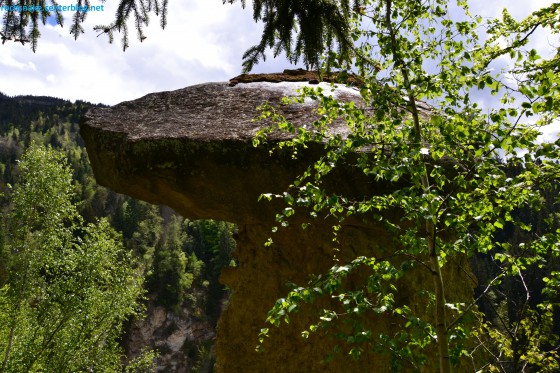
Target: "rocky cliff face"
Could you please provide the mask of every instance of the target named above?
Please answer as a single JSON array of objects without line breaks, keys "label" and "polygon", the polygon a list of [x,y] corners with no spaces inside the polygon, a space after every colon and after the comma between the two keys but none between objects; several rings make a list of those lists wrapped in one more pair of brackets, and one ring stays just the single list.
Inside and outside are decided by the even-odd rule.
[{"label": "rocky cliff face", "polygon": [[[310,305],[293,316],[289,325],[274,331],[263,352],[255,352],[259,331],[263,327],[267,312],[277,298],[286,294],[288,282],[305,285],[310,273],[321,274],[333,265],[333,251],[329,220],[319,220],[303,232],[294,224],[274,235],[274,246],[266,248],[262,245],[271,234],[274,218],[281,206],[277,203],[258,201],[260,193],[281,193],[310,162],[321,155],[324,147],[319,144],[309,147],[295,160],[289,154],[276,151],[271,157],[267,146],[254,148],[251,141],[255,133],[264,124],[251,120],[259,114],[255,108],[266,100],[274,104],[304,82],[264,82],[242,83],[237,84],[219,83],[203,84],[175,91],[151,94],[134,101],[121,103],[113,108],[94,108],[82,119],[81,132],[98,182],[119,192],[154,203],[168,205],[190,219],[209,218],[234,222],[240,227],[235,256],[239,266],[225,270],[220,279],[233,290],[231,300],[218,325],[216,346],[217,370],[223,372],[319,372],[389,371],[387,356],[368,351],[358,363],[346,355],[340,355],[328,364],[323,361],[340,341],[320,333],[311,336],[309,340],[302,339],[299,334],[316,316],[315,310],[326,304]],[[392,239],[382,226],[348,220],[339,239],[343,247],[338,258],[351,259],[358,255],[378,255],[391,252]],[[386,186],[376,184],[349,167],[338,169],[326,186],[348,195],[361,196],[383,190]],[[426,300],[420,296],[419,290],[432,285],[430,274],[418,268],[414,283],[399,283],[398,301],[416,304],[419,312],[426,312]],[[451,301],[472,298],[472,290],[457,264],[444,269]],[[400,328],[403,321],[369,313],[364,316],[363,324],[373,330],[391,334]],[[279,108],[284,115],[297,124],[308,123],[314,119],[313,102]],[[344,100],[360,100],[357,91],[351,88],[340,87],[331,93]],[[332,130],[343,134],[344,125],[335,125]],[[278,140],[278,134],[271,142]]]},{"label": "rocky cliff face", "polygon": [[146,305],[146,314],[144,318],[134,320],[128,328],[123,340],[126,350],[126,355],[131,358],[137,357],[147,348],[158,350],[157,372],[168,373],[187,373],[192,371],[193,365],[202,366],[204,357],[198,349],[212,344],[215,334],[214,328],[206,318],[197,317],[196,312],[186,301],[177,311],[166,310],[164,306],[158,306],[151,299]]}]

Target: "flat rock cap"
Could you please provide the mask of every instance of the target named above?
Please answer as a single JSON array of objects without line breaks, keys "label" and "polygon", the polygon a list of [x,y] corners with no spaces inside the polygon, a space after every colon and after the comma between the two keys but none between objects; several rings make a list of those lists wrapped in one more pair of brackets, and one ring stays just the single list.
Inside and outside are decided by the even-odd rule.
[{"label": "flat rock cap", "polygon": [[[251,140],[264,123],[254,120],[260,114],[257,107],[267,102],[279,107],[279,112],[296,125],[311,123],[318,117],[313,107],[317,104],[308,99],[302,104],[279,105],[282,97],[298,95],[297,90],[303,86],[320,87],[326,95],[331,95],[343,101],[360,101],[360,94],[356,88],[325,83],[311,85],[307,82],[257,82],[237,84],[233,86],[226,82],[200,84],[169,92],[152,93],[133,101],[124,102],[109,108],[95,108],[90,110],[83,119],[82,123],[90,127],[125,134],[129,140],[168,138],[186,138],[205,141],[218,140]],[[343,130],[344,126],[341,122],[339,130]]]}]

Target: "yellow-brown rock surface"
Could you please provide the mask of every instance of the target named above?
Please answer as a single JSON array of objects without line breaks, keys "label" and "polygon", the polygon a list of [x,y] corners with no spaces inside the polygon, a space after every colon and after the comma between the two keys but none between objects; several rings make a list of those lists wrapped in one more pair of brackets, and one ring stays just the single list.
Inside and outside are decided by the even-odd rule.
[{"label": "yellow-brown rock surface", "polygon": [[[276,214],[282,206],[280,202],[257,201],[260,193],[282,193],[305,167],[324,152],[323,144],[311,145],[294,160],[288,152],[269,152],[278,136],[272,138],[270,144],[254,148],[251,140],[264,123],[252,121],[260,113],[254,108],[266,101],[276,105],[281,98],[307,82],[207,83],[170,92],[155,93],[108,108],[93,108],[82,120],[81,131],[98,182],[117,191],[152,203],[168,205],[189,219],[213,219],[234,222],[239,228],[235,257],[239,266],[223,271],[221,280],[232,289],[232,298],[218,325],[216,349],[218,371],[223,373],[282,372],[390,372],[389,357],[369,350],[358,363],[346,355],[338,355],[327,365],[323,361],[340,341],[320,332],[305,340],[299,335],[310,322],[316,321],[317,304],[305,307],[293,316],[289,325],[272,331],[263,352],[254,352],[267,313],[277,298],[286,295],[288,282],[305,285],[310,275],[322,273],[333,265],[333,246],[329,220],[318,219],[307,230],[301,230],[296,223],[274,235],[274,245],[265,249],[263,243],[270,237]],[[358,255],[391,255],[393,239],[383,226],[348,220],[339,239],[342,247],[337,257],[350,260]],[[354,197],[382,191],[385,187],[367,179],[352,167],[340,167],[326,182],[326,187]],[[398,302],[412,303],[418,313],[426,313],[426,303],[419,290],[432,287],[431,275],[425,270],[415,268],[414,281],[399,283]],[[445,269],[447,292],[451,300],[472,299],[472,288],[457,264]],[[374,313],[363,315],[364,327],[391,335],[401,327],[402,320]],[[316,118],[313,102],[281,107],[280,112],[297,124],[309,123]],[[320,85],[342,100],[359,100],[358,92],[353,88],[339,87],[333,93],[326,83]],[[345,128],[339,122],[332,130],[344,134]]]}]

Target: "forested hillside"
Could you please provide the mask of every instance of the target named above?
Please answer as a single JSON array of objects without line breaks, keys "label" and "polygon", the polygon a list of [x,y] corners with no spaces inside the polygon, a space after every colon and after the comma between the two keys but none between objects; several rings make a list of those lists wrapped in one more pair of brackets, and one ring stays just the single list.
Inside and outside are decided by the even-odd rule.
[{"label": "forested hillside", "polygon": [[[55,98],[26,96],[10,97],[0,94],[0,191],[3,216],[0,234],[0,245],[13,233],[5,218],[11,210],[14,191],[12,187],[22,176],[18,161],[32,143],[58,149],[64,154],[72,171],[75,190],[74,202],[85,223],[94,223],[104,216],[112,228],[122,233],[123,246],[133,253],[140,278],[147,292],[146,304],[148,313],[159,307],[164,310],[168,322],[163,324],[170,330],[159,330],[153,334],[164,339],[176,332],[173,325],[185,323],[181,318],[188,318],[189,325],[195,320],[214,328],[229,293],[218,281],[221,267],[235,265],[230,255],[235,245],[233,238],[236,228],[231,224],[213,221],[190,221],[182,218],[166,207],[152,205],[118,194],[96,184],[83,143],[78,134],[78,120],[92,104],[81,101],[73,103]],[[527,262],[523,269],[526,275],[505,279],[493,290],[485,293],[485,284],[501,276],[499,262],[501,253],[497,251],[491,254],[480,254],[471,258],[471,266],[480,285],[477,291],[479,310],[483,312],[484,318],[499,326],[488,337],[498,342],[503,334],[515,332],[512,350],[538,358],[538,350],[555,351],[560,325],[558,315],[548,318],[548,323],[538,322],[542,314],[557,312],[551,309],[539,309],[543,296],[558,301],[558,294],[543,294],[543,279],[560,267],[551,252],[537,261]],[[201,340],[187,341],[181,346],[172,348],[157,339],[142,341],[133,340],[139,327],[133,320],[128,320],[122,338],[125,350],[135,354],[146,348],[159,350],[161,367],[173,360],[182,359],[190,371],[211,372],[213,363],[212,350],[212,334],[201,332]],[[553,187],[544,193],[547,208],[539,211],[523,208],[514,211],[515,218],[534,229],[530,232],[506,222],[502,234],[496,236],[497,241],[519,247],[517,255],[522,256],[523,242],[528,234],[538,238],[546,233],[545,219],[549,219],[549,226],[558,227],[557,187]],[[0,264],[0,289],[6,282],[6,268]],[[508,177],[515,177],[523,169],[505,168]],[[520,355],[510,357],[515,362],[521,359]],[[536,322],[520,322],[528,317]],[[5,250],[0,254],[9,256],[10,252]],[[138,346],[145,341],[147,346]],[[536,340],[540,346],[533,345]]]},{"label": "forested hillside", "polygon": [[[11,209],[12,185],[17,182],[20,175],[18,161],[30,144],[45,145],[62,151],[72,171],[75,190],[74,200],[85,223],[93,223],[104,217],[114,229],[122,233],[124,247],[134,252],[148,297],[145,302],[152,307],[163,307],[178,318],[187,316],[205,322],[214,328],[228,294],[227,290],[218,281],[221,267],[232,264],[230,254],[236,244],[232,237],[236,228],[231,224],[213,221],[190,221],[182,218],[166,207],[152,205],[118,194],[96,184],[83,143],[78,134],[78,120],[92,104],[81,101],[72,102],[50,97],[19,96],[11,97],[0,94],[0,192],[3,217]],[[210,340],[201,340],[198,344],[184,345],[181,351],[191,366],[196,366],[201,373],[211,365]],[[12,233],[3,218],[0,241]],[[147,348],[158,348],[162,356],[169,352],[152,340]],[[5,279],[0,272],[0,288],[4,285]],[[129,336],[123,339],[132,344]],[[10,255],[8,250],[2,255]],[[132,327],[133,321],[127,324]]]}]

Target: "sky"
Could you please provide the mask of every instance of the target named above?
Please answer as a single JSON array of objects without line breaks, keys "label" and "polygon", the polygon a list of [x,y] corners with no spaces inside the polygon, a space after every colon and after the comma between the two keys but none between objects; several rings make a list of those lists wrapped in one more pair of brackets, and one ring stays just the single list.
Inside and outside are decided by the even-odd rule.
[{"label": "sky", "polygon": [[[119,35],[116,35],[114,43],[109,45],[106,35],[98,36],[93,29],[94,25],[110,23],[115,13],[117,0],[109,0],[104,3],[104,11],[89,14],[84,25],[85,32],[76,41],[69,33],[72,12],[63,12],[67,23],[63,28],[49,24],[43,27],[37,50],[34,54],[29,45],[11,42],[0,45],[0,92],[13,96],[22,94],[45,95],[73,100],[80,99],[96,103],[112,104],[140,97],[151,92],[177,89],[194,84],[212,81],[226,81],[241,73],[242,53],[260,40],[262,25],[253,22],[251,4],[243,10],[240,3],[222,5],[222,0],[170,0],[167,27],[163,31],[155,14],[151,16],[150,25],[145,32],[147,38],[141,43],[137,39],[133,24],[130,30],[130,47],[123,53]],[[285,59],[270,59],[258,65],[254,72],[275,72],[291,67]],[[73,5],[73,0],[59,0],[60,5]],[[97,0],[91,0],[92,4],[101,3]]]},{"label": "sky", "polygon": [[[160,29],[158,18],[152,14],[150,26],[144,31],[147,37],[141,44],[131,24],[130,45],[126,52],[122,51],[119,34],[115,36],[114,44],[109,44],[105,35],[98,36],[93,27],[99,24],[108,24],[113,19],[118,0],[107,0],[104,4],[98,0],[91,0],[92,5],[104,5],[104,11],[90,13],[84,25],[85,33],[76,40],[68,33],[72,12],[63,12],[66,23],[64,27],[49,24],[43,27],[37,50],[34,54],[29,46],[11,42],[0,45],[0,91],[11,96],[27,94],[52,96],[72,100],[78,99],[111,105],[140,97],[152,92],[178,89],[186,86],[213,81],[226,81],[241,73],[242,56],[244,51],[259,41],[263,24],[253,22],[252,7],[249,0],[244,10],[239,1],[233,4],[223,4],[222,0],[169,0],[168,24],[165,30]],[[552,0],[471,0],[473,12],[489,17],[498,15],[505,6],[516,17],[521,17],[540,7],[550,4]],[[287,68],[295,68],[282,57],[275,59],[269,57],[266,62],[258,64],[252,72],[279,72]],[[545,47],[554,41],[543,37],[536,39]],[[58,0],[59,5],[75,4],[74,0]]]}]

